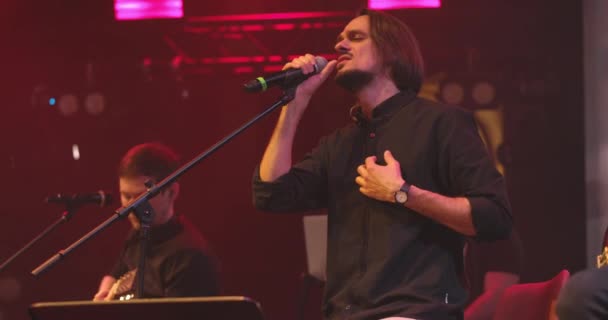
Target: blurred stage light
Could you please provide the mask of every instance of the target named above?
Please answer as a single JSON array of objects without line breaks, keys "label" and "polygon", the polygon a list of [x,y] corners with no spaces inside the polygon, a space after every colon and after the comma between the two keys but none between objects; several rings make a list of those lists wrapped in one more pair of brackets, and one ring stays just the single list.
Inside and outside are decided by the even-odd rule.
[{"label": "blurred stage light", "polygon": [[[484,109],[496,109],[500,103],[500,92],[505,92],[505,85],[498,75],[490,73],[453,73],[441,72],[434,75],[429,76],[423,85],[421,92],[424,97],[473,110]],[[499,93],[498,87],[502,88]]]},{"label": "blurred stage light", "polygon": [[463,103],[465,95],[464,87],[460,83],[454,82],[450,82],[445,84],[441,87],[441,97],[443,101],[449,104],[455,105],[459,105]]},{"label": "blurred stage light", "polygon": [[490,83],[486,81],[482,81],[474,84],[472,90],[472,97],[474,102],[478,105],[482,106],[486,106],[494,102],[496,95],[496,90],[495,86]]},{"label": "blurred stage light", "polygon": [[52,98],[49,98],[49,105],[51,106],[55,106],[56,102],[56,99],[54,97],[50,97]]},{"label": "blurred stage light", "polygon": [[372,9],[383,10],[399,9],[414,8],[441,8],[441,0],[368,0],[368,8]]},{"label": "blurred stage light", "polygon": [[183,0],[114,0],[114,11],[116,20],[135,20],[158,19],[183,18]]},{"label": "blurred stage light", "polygon": [[72,147],[72,155],[74,160],[79,160],[81,155],[80,154],[79,146],[76,144],[75,143]]},{"label": "blurred stage light", "polygon": [[70,116],[77,112],[78,108],[79,108],[78,101],[77,97],[75,95],[71,94],[64,94],[59,98],[58,105],[58,109],[62,115],[66,116]]},{"label": "blurred stage light", "polygon": [[96,116],[101,114],[105,109],[105,96],[98,92],[92,92],[87,95],[85,99],[84,106],[86,111],[91,115],[92,115]]}]

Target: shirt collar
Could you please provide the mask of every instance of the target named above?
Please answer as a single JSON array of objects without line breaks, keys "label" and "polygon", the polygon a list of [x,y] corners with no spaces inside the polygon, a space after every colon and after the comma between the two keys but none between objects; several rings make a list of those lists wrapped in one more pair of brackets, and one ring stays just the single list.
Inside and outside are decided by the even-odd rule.
[{"label": "shirt collar", "polygon": [[[182,231],[183,227],[180,215],[175,215],[166,223],[161,225],[155,226],[151,226],[149,230],[149,244],[159,244],[164,242],[174,237]],[[141,230],[139,230],[133,234],[132,241],[139,241],[139,235],[141,234]]]},{"label": "shirt collar", "polygon": [[351,108],[350,111],[351,118],[359,125],[367,125],[372,124],[376,125],[388,119],[400,109],[410,103],[416,96],[415,92],[408,90],[404,91],[401,91],[380,103],[380,104],[373,109],[372,114],[372,119],[370,120],[366,119],[363,113],[360,105],[356,105]]}]

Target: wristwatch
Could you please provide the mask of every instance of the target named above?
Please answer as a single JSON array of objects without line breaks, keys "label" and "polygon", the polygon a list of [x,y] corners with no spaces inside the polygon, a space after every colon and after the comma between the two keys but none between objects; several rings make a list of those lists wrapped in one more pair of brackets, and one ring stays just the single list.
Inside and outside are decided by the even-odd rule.
[{"label": "wristwatch", "polygon": [[395,192],[394,196],[396,203],[401,204],[403,204],[407,202],[410,188],[410,186],[406,181],[397,192]]}]

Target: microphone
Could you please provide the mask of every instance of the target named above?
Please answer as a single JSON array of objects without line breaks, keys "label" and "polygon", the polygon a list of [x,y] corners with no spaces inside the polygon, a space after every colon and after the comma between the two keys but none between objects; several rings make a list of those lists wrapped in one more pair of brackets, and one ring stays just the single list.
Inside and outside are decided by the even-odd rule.
[{"label": "microphone", "polygon": [[97,204],[102,207],[109,205],[112,201],[112,195],[101,190],[95,193],[85,193],[65,194],[61,193],[50,196],[46,198],[46,203],[54,203],[70,205],[95,204]]},{"label": "microphone", "polygon": [[302,70],[291,68],[272,74],[263,77],[259,77],[244,84],[245,91],[250,92],[256,92],[265,91],[270,87],[278,85],[284,88],[290,88],[298,85],[310,77],[320,72],[327,65],[328,61],[324,57],[316,56],[315,59],[315,66],[314,71],[308,74],[303,74]]}]

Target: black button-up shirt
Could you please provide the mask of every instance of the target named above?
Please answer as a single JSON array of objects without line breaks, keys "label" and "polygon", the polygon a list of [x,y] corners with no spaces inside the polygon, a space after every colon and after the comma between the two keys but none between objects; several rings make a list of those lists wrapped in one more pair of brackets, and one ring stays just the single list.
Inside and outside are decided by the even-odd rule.
[{"label": "black button-up shirt", "polygon": [[375,108],[371,119],[358,118],[358,123],[345,127],[322,139],[316,148],[286,174],[271,183],[261,181],[257,171],[253,183],[254,201],[257,208],[277,212],[301,211],[323,208],[328,210],[327,282],[325,287],[324,312],[327,319],[378,319],[391,316],[400,316],[421,319],[459,319],[467,296],[461,282],[463,237],[455,231],[403,206],[371,199],[360,193],[355,182],[357,166],[364,163],[366,157],[375,155],[379,163],[384,164],[383,153],[389,149],[400,164],[403,178],[409,183],[423,189],[451,197],[465,196],[471,202],[473,223],[479,239],[505,238],[510,231],[512,219],[503,178],[496,170],[479,136],[471,114],[459,108],[442,105],[418,98],[411,92],[400,92]]}]

